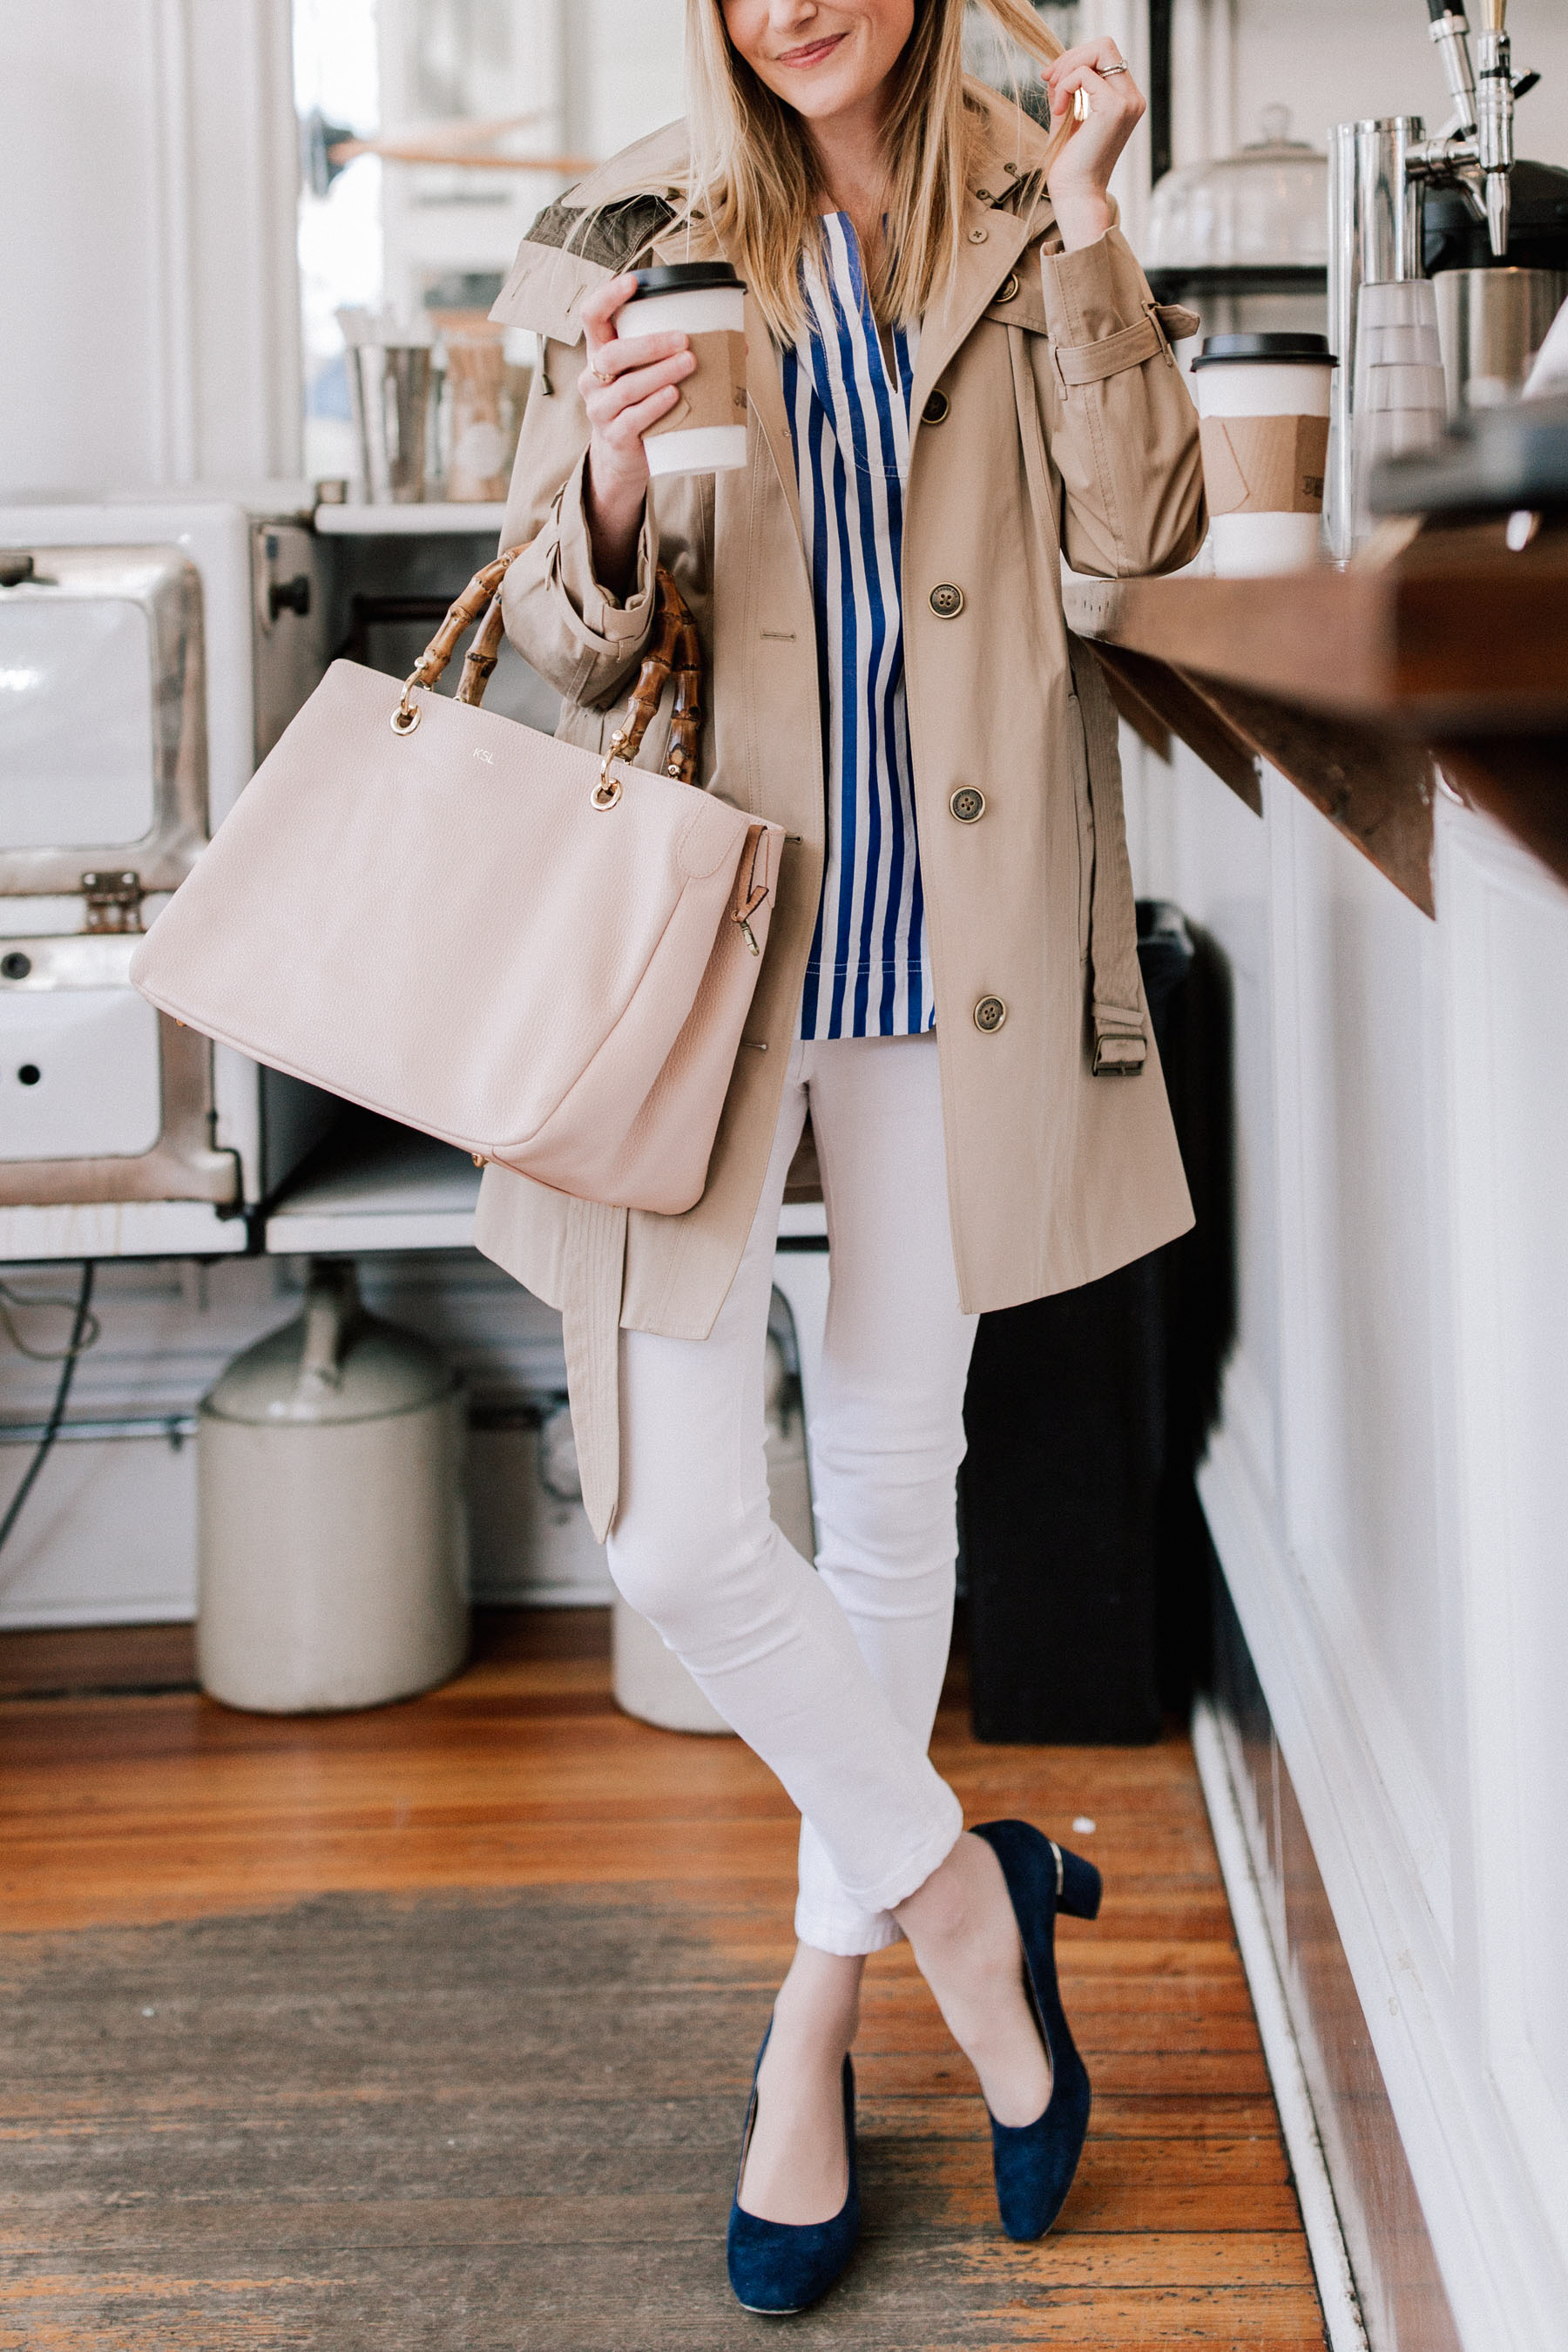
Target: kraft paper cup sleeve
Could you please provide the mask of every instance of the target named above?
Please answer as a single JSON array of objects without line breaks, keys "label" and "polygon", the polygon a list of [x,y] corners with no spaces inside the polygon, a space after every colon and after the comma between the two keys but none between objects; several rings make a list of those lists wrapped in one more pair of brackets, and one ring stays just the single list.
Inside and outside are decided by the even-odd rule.
[{"label": "kraft paper cup sleeve", "polygon": [[1255,417],[1213,416],[1201,419],[1200,429],[1204,475],[1211,511],[1215,517],[1238,512],[1311,514],[1321,509],[1330,420],[1312,415],[1267,415]]},{"label": "kraft paper cup sleeve", "polygon": [[692,334],[689,341],[697,364],[694,372],[679,387],[681,395],[674,408],[646,429],[645,439],[674,432],[732,425],[744,421],[746,407],[746,339],[742,331],[712,331]]}]

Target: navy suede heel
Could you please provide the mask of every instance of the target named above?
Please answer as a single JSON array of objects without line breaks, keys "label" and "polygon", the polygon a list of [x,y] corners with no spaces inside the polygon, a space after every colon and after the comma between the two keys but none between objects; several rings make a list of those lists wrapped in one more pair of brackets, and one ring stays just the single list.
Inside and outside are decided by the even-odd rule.
[{"label": "navy suede heel", "polygon": [[847,2268],[859,2234],[860,2216],[856,2146],[854,2075],[850,2058],[845,2056],[842,2079],[848,2186],[845,2203],[833,2218],[820,2224],[791,2225],[773,2222],[745,2212],[739,2204],[739,2192],[755,2119],[757,2102],[756,2078],[769,2038],[765,2034],[756,2062],[729,2224],[727,2254],[730,2284],[737,2299],[749,2312],[783,2316],[804,2311],[827,2293]]},{"label": "navy suede heel", "polygon": [[1015,2128],[991,2119],[994,2178],[1002,2224],[1010,2239],[1027,2242],[1042,2236],[1058,2216],[1072,2182],[1087,2131],[1091,2098],[1089,2076],[1072,2040],[1059,1998],[1054,1952],[1055,1918],[1058,1910],[1090,1920],[1098,1914],[1101,1893],[1100,1874],[1092,1864],[1056,1845],[1027,1822],[1005,1820],[978,1825],[974,1833],[989,1843],[1000,1861],[1019,1928],[1026,1961],[1026,1979],[1051,2063],[1053,2088],[1045,2111],[1034,2123]]}]

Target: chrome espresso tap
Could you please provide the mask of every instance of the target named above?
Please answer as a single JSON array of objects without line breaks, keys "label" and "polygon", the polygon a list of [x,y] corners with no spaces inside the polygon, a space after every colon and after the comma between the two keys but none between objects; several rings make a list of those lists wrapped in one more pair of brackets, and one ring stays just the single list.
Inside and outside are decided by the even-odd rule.
[{"label": "chrome espresso tap", "polygon": [[1487,227],[1492,253],[1500,261],[1507,255],[1510,235],[1510,176],[1515,161],[1514,116],[1516,99],[1539,78],[1531,74],[1514,83],[1506,19],[1507,0],[1480,0],[1486,20],[1479,37],[1479,72],[1473,70],[1468,18],[1441,0],[1428,0],[1431,38],[1438,49],[1454,109],[1453,118],[1435,138],[1414,142],[1405,151],[1405,166],[1413,182],[1458,184]]}]

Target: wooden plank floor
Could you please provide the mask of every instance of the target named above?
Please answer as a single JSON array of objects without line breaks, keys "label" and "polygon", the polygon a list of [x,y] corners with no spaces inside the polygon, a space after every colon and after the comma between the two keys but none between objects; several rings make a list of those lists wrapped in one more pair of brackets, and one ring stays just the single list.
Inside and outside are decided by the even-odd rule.
[{"label": "wooden plank floor", "polygon": [[[0,2347],[226,2352],[227,2347],[396,2347],[396,2352],[727,2352],[768,2332],[728,2301],[721,2248],[745,2083],[772,1990],[787,1959],[795,1823],[786,1800],[738,1742],[664,1735],[620,1717],[610,1699],[602,1612],[492,1616],[468,1673],[419,1702],[346,1717],[272,1720],[225,1712],[192,1690],[184,1633],[5,1637],[0,1659],[0,1994],[14,2030],[0,2094]],[[1062,1927],[1063,1990],[1096,2089],[1090,2142],[1062,2221],[1040,2247],[1009,2247],[994,2221],[984,2113],[903,1949],[871,1963],[858,2062],[868,2228],[856,2272],[790,2341],[889,2352],[1019,2345],[1322,2352],[1321,2315],[1188,1744],[1138,1749],[1026,1749],[973,1744],[955,1678],[934,1747],[971,1819],[1021,1812],[1081,1845],[1107,1874],[1100,1921]]]}]

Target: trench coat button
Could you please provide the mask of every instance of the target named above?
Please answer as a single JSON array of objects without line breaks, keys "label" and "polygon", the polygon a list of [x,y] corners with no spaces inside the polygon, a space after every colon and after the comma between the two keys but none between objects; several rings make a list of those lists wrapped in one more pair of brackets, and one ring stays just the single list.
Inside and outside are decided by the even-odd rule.
[{"label": "trench coat button", "polygon": [[964,608],[964,597],[962,589],[953,583],[944,583],[937,585],[931,591],[929,601],[931,608],[937,616],[945,618],[957,616]]},{"label": "trench coat button", "polygon": [[986,802],[984,794],[974,787],[961,787],[954,791],[950,799],[950,809],[952,815],[959,822],[966,824],[974,823],[985,813]]},{"label": "trench coat button", "polygon": [[987,241],[988,232],[984,226],[976,226],[967,233],[970,243],[977,245]]},{"label": "trench coat button", "polygon": [[994,299],[996,304],[1005,305],[1016,299],[1020,289],[1020,281],[1016,272],[1010,272]]},{"label": "trench coat button", "polygon": [[921,412],[921,421],[928,425],[935,425],[944,422],[950,412],[950,404],[948,396],[939,389],[931,393]]},{"label": "trench coat button", "polygon": [[985,1034],[994,1034],[1004,1024],[1006,1018],[1006,1008],[1004,1001],[993,994],[981,997],[974,1008],[973,1018],[976,1027]]}]

